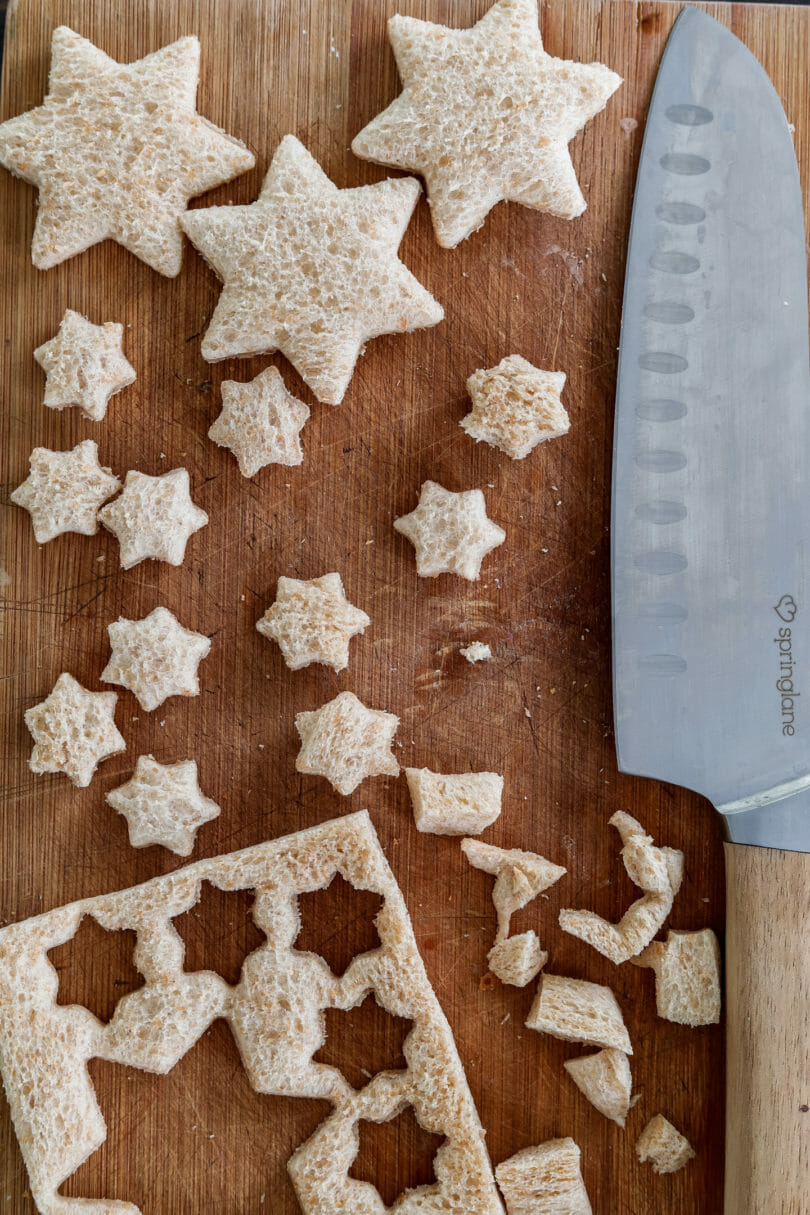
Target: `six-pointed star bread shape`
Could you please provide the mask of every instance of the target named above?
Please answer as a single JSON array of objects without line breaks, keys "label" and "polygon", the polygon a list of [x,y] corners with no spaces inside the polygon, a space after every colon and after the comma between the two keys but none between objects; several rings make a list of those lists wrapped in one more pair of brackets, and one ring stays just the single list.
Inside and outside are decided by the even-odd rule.
[{"label": "six-pointed star bread shape", "polygon": [[417,574],[424,577],[434,577],[444,573],[455,573],[469,580],[475,580],[479,577],[481,564],[485,555],[504,542],[507,533],[487,517],[483,492],[477,489],[455,493],[432,481],[426,481],[421,487],[419,505],[409,514],[395,519],[394,527],[412,542],[416,551]]},{"label": "six-pointed star bread shape", "polygon": [[310,415],[309,407],[289,393],[277,368],[270,366],[249,382],[225,381],[222,385],[222,411],[209,429],[208,437],[221,446],[229,448],[236,456],[242,476],[252,477],[265,465],[272,463],[288,466],[301,465],[303,458],[299,434]]},{"label": "six-pointed star bread shape", "polygon": [[88,787],[99,761],[125,750],[126,743],[113,722],[117,696],[114,692],[92,693],[83,688],[70,674],[61,673],[49,696],[43,701],[25,712],[25,722],[34,740],[29,766],[34,773],[62,772],[78,787]]},{"label": "six-pointed star bread shape", "polygon": [[211,799],[204,796],[198,783],[197,764],[192,760],[166,765],[160,764],[150,755],[138,757],[134,775],[130,780],[107,794],[106,801],[127,820],[130,844],[138,848],[156,844],[161,845],[181,856],[187,856],[192,852],[197,831],[204,824],[220,815],[220,807]]},{"label": "six-pointed star bread shape", "polygon": [[472,410],[458,424],[477,441],[482,440],[503,451],[513,459],[523,459],[540,443],[567,433],[570,426],[568,415],[559,397],[566,382],[565,373],[540,370],[519,355],[505,357],[496,367],[475,371],[466,382],[472,401]]},{"label": "six-pointed star bread shape", "polygon": [[182,258],[182,235],[178,222],[190,199],[253,167],[255,158],[246,147],[195,112],[201,46],[195,37],[185,37],[133,63],[121,65],[64,25],[53,31],[48,92],[42,105],[0,125],[0,163],[41,191],[32,245],[33,265],[45,270],[105,239],[114,239],[165,276],[178,274]]},{"label": "six-pointed star bread shape", "polygon": [[211,643],[208,637],[182,627],[172,613],[163,607],[158,607],[142,620],[134,621],[122,617],[107,627],[112,653],[100,677],[101,681],[119,684],[131,690],[144,710],[152,711],[172,695],[199,695],[198,664],[210,651]]},{"label": "six-pointed star bread shape", "polygon": [[92,440],[85,440],[69,451],[57,452],[38,447],[30,454],[30,475],[10,494],[10,501],[29,511],[37,544],[42,544],[65,532],[76,532],[87,536],[97,534],[97,516],[101,504],[121,488],[121,483],[110,471],[99,464],[97,444]]},{"label": "six-pointed star bread shape", "polygon": [[296,671],[316,661],[331,666],[337,673],[347,667],[349,659],[349,640],[355,635],[363,632],[370,623],[369,615],[348,602],[339,573],[335,572],[310,580],[303,580],[282,576],[278,580],[276,599],[255,626],[259,632],[278,643],[288,667]]},{"label": "six-pointed star bread shape", "polygon": [[123,354],[122,345],[123,325],[110,321],[96,326],[78,312],[67,309],[55,336],[35,349],[34,357],[46,373],[44,403],[47,407],[59,410],[72,406],[78,406],[87,419],[100,422],[105,416],[110,397],[136,380],[136,372]]},{"label": "six-pointed star bread shape", "polygon": [[582,64],[552,57],[542,48],[536,0],[499,0],[471,29],[457,30],[397,14],[388,21],[389,35],[405,91],[355,137],[351,149],[362,158],[418,172],[424,177],[437,241],[450,249],[481,226],[490,209],[504,199],[570,219],[586,209],[567,147],[570,140],[605,104],[622,79],[600,63]]},{"label": "six-pointed star bread shape", "polygon": [[321,402],[337,404],[342,400],[362,345],[371,337],[437,324],[444,310],[396,256],[421,188],[415,179],[390,179],[375,185],[341,190],[333,184],[299,140],[289,134],[281,141],[266,176],[258,200],[249,206],[212,207],[188,212],[181,221],[186,233],[223,281],[223,290],[202,344],[202,357],[212,362],[239,355],[255,355],[278,349],[287,357]]},{"label": "six-pointed star bread shape", "polygon": [[296,724],[302,743],[296,762],[296,770],[302,773],[325,776],[340,794],[349,795],[366,777],[380,775],[399,775],[399,766],[391,750],[391,744],[400,720],[394,714],[369,709],[351,692],[345,691],[316,711],[304,712],[296,714]]},{"label": "six-pointed star bread shape", "polygon": [[116,535],[119,541],[121,567],[127,569],[149,558],[165,561],[175,566],[181,565],[184,559],[187,542],[191,535],[208,523],[208,514],[192,503],[187,469],[179,468],[159,476],[150,476],[137,471],[127,472],[123,493],[114,501],[100,511],[98,516],[105,527]]}]

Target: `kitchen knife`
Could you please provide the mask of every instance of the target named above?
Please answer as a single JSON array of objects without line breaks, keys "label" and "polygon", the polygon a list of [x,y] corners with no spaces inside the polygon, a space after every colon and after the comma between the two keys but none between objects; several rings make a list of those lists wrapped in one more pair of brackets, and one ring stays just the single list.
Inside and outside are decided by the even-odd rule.
[{"label": "kitchen knife", "polygon": [[791,133],[777,94],[759,63],[728,29],[695,8],[683,9],[663,54],[647,119],[633,209],[625,282],[616,407],[612,503],[613,711],[620,770],[678,784],[705,795],[725,817],[727,887],[726,979],[727,1049],[726,1215],[806,1215],[810,1210],[810,782],[810,384],[805,237],[800,184]]}]

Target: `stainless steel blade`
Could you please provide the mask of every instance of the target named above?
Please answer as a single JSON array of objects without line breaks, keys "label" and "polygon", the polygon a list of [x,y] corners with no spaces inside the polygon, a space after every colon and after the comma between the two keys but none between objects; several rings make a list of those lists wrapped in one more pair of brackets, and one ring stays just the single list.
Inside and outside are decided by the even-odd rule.
[{"label": "stainless steel blade", "polygon": [[614,714],[620,768],[697,789],[724,812],[732,840],[810,851],[810,385],[805,238],[799,177],[790,131],[776,91],[760,65],[730,31],[697,9],[686,8],[678,19],[664,52],[647,121],[633,211],[624,295],[614,447],[612,527]]}]

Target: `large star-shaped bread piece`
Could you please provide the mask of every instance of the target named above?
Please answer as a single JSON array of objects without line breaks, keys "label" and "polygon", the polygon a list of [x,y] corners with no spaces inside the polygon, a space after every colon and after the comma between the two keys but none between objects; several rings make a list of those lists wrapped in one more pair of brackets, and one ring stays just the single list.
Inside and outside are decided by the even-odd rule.
[{"label": "large star-shaped bread piece", "polygon": [[130,780],[107,794],[106,801],[127,820],[130,844],[138,848],[158,844],[183,857],[192,853],[197,831],[204,824],[220,815],[220,807],[211,799],[204,796],[199,786],[196,762],[192,760],[166,765],[160,764],[150,755],[138,757],[134,775]]},{"label": "large star-shaped bread piece", "polygon": [[146,559],[157,559],[179,567],[183,562],[189,537],[208,523],[208,515],[191,501],[188,471],[182,467],[158,476],[151,476],[134,470],[127,473],[123,494],[99,512],[99,518],[106,528],[115,534],[119,541],[121,567],[127,569]]},{"label": "large star-shaped bread piece", "polygon": [[302,743],[296,762],[296,770],[302,773],[325,776],[339,793],[347,797],[366,777],[381,775],[399,775],[399,765],[392,752],[391,744],[400,720],[394,714],[369,709],[351,692],[345,691],[316,711],[304,712],[296,714],[296,724]]},{"label": "large star-shaped bread piece", "polygon": [[78,312],[67,309],[55,336],[35,349],[34,358],[46,372],[44,403],[47,407],[60,410],[73,406],[79,407],[87,419],[100,422],[105,416],[109,399],[137,379],[135,371],[124,355],[122,348],[123,324],[112,322],[95,325]]},{"label": "large star-shaped bread piece", "polygon": [[119,684],[131,690],[144,710],[153,711],[171,695],[196,696],[200,691],[197,669],[200,662],[210,651],[211,643],[208,637],[183,627],[166,607],[158,607],[142,620],[130,620],[122,617],[107,627],[112,653],[100,677],[101,681]]},{"label": "large star-shaped bread piece", "polygon": [[243,477],[252,477],[265,465],[273,463],[289,466],[300,465],[303,460],[300,438],[300,432],[310,415],[309,407],[289,393],[277,368],[270,366],[249,382],[226,381],[222,383],[222,411],[209,429],[207,436],[220,446],[228,447],[236,457]]},{"label": "large star-shaped bread piece", "polygon": [[67,531],[90,536],[96,534],[98,527],[97,517],[100,506],[121,488],[121,482],[108,469],[99,465],[97,444],[92,440],[85,440],[69,451],[58,452],[38,447],[30,454],[30,475],[10,494],[10,501],[29,511],[37,544],[42,544]]},{"label": "large star-shaped bread piece", "polygon": [[34,740],[29,766],[34,773],[62,772],[78,787],[88,787],[99,761],[125,750],[126,743],[113,722],[117,696],[114,692],[93,693],[86,690],[69,673],[61,673],[49,696],[43,701],[25,712],[25,722]]},{"label": "large star-shaped bread piece", "polygon": [[568,415],[559,397],[566,382],[565,373],[540,370],[519,355],[505,357],[496,367],[474,371],[466,383],[472,400],[472,410],[458,424],[477,441],[482,440],[503,451],[513,459],[523,459],[540,443],[567,433],[570,426]]},{"label": "large star-shaped bread piece", "polygon": [[398,14],[389,20],[389,35],[405,90],[354,138],[352,149],[359,157],[421,173],[424,178],[438,244],[451,249],[481,226],[490,209],[504,199],[569,219],[578,216],[586,207],[566,145],[603,106],[622,80],[601,63],[583,64],[551,57],[542,47],[536,0],[500,0],[471,28],[460,31]]},{"label": "large star-shaped bread piece", "polygon": [[45,270],[107,238],[117,241],[160,273],[172,277],[180,271],[182,257],[182,234],[178,221],[190,199],[254,167],[254,157],[246,147],[195,112],[201,45],[196,37],[185,37],[131,64],[119,64],[69,28],[61,26],[53,31],[48,92],[42,105],[0,125],[0,163],[39,189],[39,205],[32,243],[32,262]]},{"label": "large star-shaped bread piece", "polygon": [[355,635],[363,632],[370,623],[369,615],[348,602],[339,573],[335,572],[310,580],[303,580],[282,576],[278,580],[276,599],[255,626],[259,632],[278,643],[288,667],[296,671],[316,661],[329,666],[337,672],[346,668],[349,660],[349,641]]},{"label": "large star-shaped bread piece", "polygon": [[483,558],[493,549],[503,543],[506,537],[506,532],[487,517],[483,491],[476,489],[452,493],[433,481],[425,481],[421,487],[419,503],[415,511],[394,520],[394,527],[411,541],[416,551],[417,573],[423,577],[434,577],[444,573],[454,573],[472,581],[478,579]]},{"label": "large star-shaped bread piece", "polygon": [[279,350],[287,357],[320,401],[337,404],[342,400],[361,349],[368,338],[437,324],[444,310],[397,257],[397,251],[421,190],[416,179],[390,179],[376,185],[347,189],[336,187],[301,143],[290,134],[281,141],[266,176],[258,200],[249,206],[217,207],[190,211],[180,221],[190,238],[223,281],[223,290],[202,344],[202,357],[212,362],[239,355],[253,355]]}]

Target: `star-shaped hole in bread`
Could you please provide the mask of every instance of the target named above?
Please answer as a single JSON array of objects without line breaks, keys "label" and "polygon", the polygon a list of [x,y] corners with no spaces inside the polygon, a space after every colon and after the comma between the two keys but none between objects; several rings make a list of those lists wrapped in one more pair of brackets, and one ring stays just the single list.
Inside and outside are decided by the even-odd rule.
[{"label": "star-shaped hole in bread", "polygon": [[202,345],[202,357],[212,362],[240,355],[252,355],[281,350],[321,402],[337,404],[342,400],[363,344],[372,337],[434,325],[443,318],[443,309],[397,257],[397,251],[421,190],[414,178],[398,179],[358,188],[337,189],[303,145],[290,134],[281,141],[266,176],[258,200],[249,206],[212,207],[188,212],[181,221],[185,231],[225,284]]},{"label": "star-shaped hole in bread", "polygon": [[367,777],[382,775],[397,776],[400,767],[390,748],[400,719],[390,713],[368,709],[353,693],[345,691],[317,710],[297,713],[296,724],[302,743],[296,762],[296,770],[302,773],[325,776],[340,795],[348,796]]},{"label": "star-shaped hole in bread", "polygon": [[389,36],[405,90],[353,139],[352,149],[359,157],[420,173],[425,181],[438,244],[451,249],[481,226],[491,208],[504,199],[568,219],[578,216],[586,207],[567,146],[571,139],[604,105],[621,83],[620,77],[600,63],[582,64],[552,57],[542,48],[536,0],[500,0],[470,29],[458,30],[397,14],[388,21]]},{"label": "star-shaped hole in bread", "polygon": [[59,411],[72,406],[79,407],[86,418],[99,422],[105,417],[109,399],[137,379],[135,371],[124,355],[122,348],[123,325],[112,321],[96,325],[79,313],[67,308],[55,336],[35,349],[34,358],[46,373],[44,405]]},{"label": "star-shaped hole in bread", "polygon": [[288,466],[300,465],[303,460],[300,432],[310,415],[309,407],[289,393],[277,368],[270,366],[249,382],[226,381],[222,383],[222,411],[208,430],[208,437],[220,446],[229,448],[236,457],[243,477],[252,477],[263,467],[272,463]]},{"label": "star-shaped hole in bread", "polygon": [[151,712],[171,696],[197,696],[200,690],[197,669],[200,662],[210,651],[211,643],[208,637],[183,627],[166,607],[158,607],[142,620],[130,620],[122,617],[107,627],[112,653],[100,677],[101,681],[118,684],[132,691],[143,709]]},{"label": "star-shaped hole in bread", "polygon": [[503,543],[506,537],[506,532],[487,517],[484,494],[478,489],[452,493],[433,481],[425,481],[421,488],[418,506],[413,512],[395,519],[393,527],[411,540],[416,552],[417,573],[423,577],[434,577],[444,573],[453,573],[472,581],[478,579],[483,558],[493,549]]},{"label": "star-shaped hole in bread", "polygon": [[287,667],[296,671],[316,662],[331,666],[336,673],[346,668],[349,660],[349,640],[372,623],[368,615],[351,604],[346,597],[340,574],[333,572],[311,580],[303,580],[282,576],[278,580],[276,599],[255,626],[259,632],[279,644]]},{"label": "star-shaped hole in bread", "polygon": [[63,772],[76,787],[88,787],[99,762],[126,749],[126,743],[113,722],[117,696],[114,692],[92,693],[82,687],[74,677],[67,673],[61,673],[47,699],[25,711],[25,722],[35,742],[28,765],[34,773]]},{"label": "star-shaped hole in bread", "polygon": [[477,441],[484,441],[504,452],[514,460],[523,459],[540,443],[567,433],[570,426],[568,415],[559,397],[567,380],[564,373],[540,370],[519,355],[505,357],[496,367],[474,371],[466,383],[472,400],[472,410],[458,424]]},{"label": "star-shaped hole in bread", "polygon": [[130,780],[107,794],[106,801],[127,820],[130,844],[137,848],[158,844],[181,856],[187,856],[192,852],[197,831],[205,823],[220,815],[220,807],[213,800],[203,795],[198,782],[197,764],[193,759],[163,766],[150,755],[138,757],[134,774]]},{"label": "star-shaped hole in bread", "polygon": [[126,570],[146,559],[162,560],[177,567],[183,563],[189,537],[208,523],[208,515],[194,504],[190,496],[189,474],[185,468],[178,468],[159,476],[152,476],[136,471],[128,471],[122,495],[99,512],[99,518],[106,528],[116,535],[120,546],[120,564]]},{"label": "star-shaped hole in bread", "polygon": [[92,440],[85,440],[69,451],[59,452],[37,447],[30,455],[30,475],[10,494],[10,501],[30,512],[36,542],[43,545],[62,533],[73,532],[89,536],[96,534],[98,527],[97,517],[100,506],[121,488],[121,483],[110,471],[99,464],[97,444]]},{"label": "star-shaped hole in bread", "polygon": [[0,164],[39,189],[39,204],[32,245],[32,261],[38,269],[47,269],[107,238],[117,241],[160,273],[172,277],[180,271],[182,257],[182,234],[178,221],[190,199],[252,168],[255,162],[249,149],[195,112],[201,45],[196,37],[185,37],[135,62],[121,65],[70,29],[62,25],[53,31],[48,92],[42,105],[0,125]]}]

